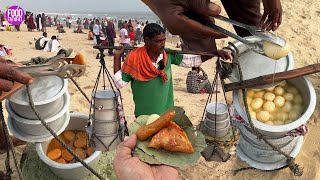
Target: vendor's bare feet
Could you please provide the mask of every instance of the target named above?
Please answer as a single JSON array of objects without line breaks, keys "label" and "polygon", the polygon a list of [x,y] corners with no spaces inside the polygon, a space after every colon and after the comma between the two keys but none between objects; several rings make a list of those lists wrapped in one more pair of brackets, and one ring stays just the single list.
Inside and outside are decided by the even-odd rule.
[{"label": "vendor's bare feet", "polygon": [[[10,136],[12,142],[14,146],[14,147],[26,144],[26,142],[16,138],[14,136]],[[5,140],[3,140],[0,145],[0,154],[2,154],[6,152],[6,145],[4,141]]]}]

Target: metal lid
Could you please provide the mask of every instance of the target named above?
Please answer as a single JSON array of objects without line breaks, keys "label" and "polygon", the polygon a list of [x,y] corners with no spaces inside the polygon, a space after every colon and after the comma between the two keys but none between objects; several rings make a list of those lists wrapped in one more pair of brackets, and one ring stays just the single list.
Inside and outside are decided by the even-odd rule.
[{"label": "metal lid", "polygon": [[[287,56],[282,58],[278,60],[274,60],[268,57],[262,55],[250,50],[241,42],[236,41],[232,43],[238,48],[240,55],[238,59],[241,69],[243,76],[243,80],[251,79],[254,78],[265,75],[272,74],[279,72],[282,72],[290,70],[294,68],[294,58],[291,52]],[[239,75],[238,68],[234,68],[232,73],[229,78],[231,82],[236,82],[240,81]],[[256,87],[253,89],[264,89],[278,84],[282,82],[275,83]],[[259,38],[253,36],[250,36],[243,38],[250,41],[255,41]],[[229,46],[230,48],[234,49],[233,47]]]},{"label": "metal lid", "polygon": [[[31,94],[35,105],[39,105],[46,104],[52,102],[60,97],[66,92],[68,85],[68,80],[65,80],[57,76],[45,76],[37,78],[36,78],[32,84],[30,86],[31,90]],[[11,101],[17,104],[25,105],[29,105],[29,102],[27,94],[27,89],[25,86],[24,88],[18,91],[9,98],[9,101]]]},{"label": "metal lid", "polygon": [[113,90],[97,90],[97,91],[92,93],[92,95],[94,98],[101,99],[111,99],[119,96],[119,92],[115,91],[115,94]]}]

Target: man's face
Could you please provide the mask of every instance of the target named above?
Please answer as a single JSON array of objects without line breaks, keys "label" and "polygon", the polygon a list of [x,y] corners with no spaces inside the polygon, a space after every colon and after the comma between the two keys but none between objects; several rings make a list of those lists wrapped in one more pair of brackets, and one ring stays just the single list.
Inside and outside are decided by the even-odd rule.
[{"label": "man's face", "polygon": [[153,53],[162,54],[165,47],[165,45],[166,37],[164,33],[160,33],[162,34],[157,35],[153,38],[152,39],[146,38],[146,42],[147,48],[153,52]]}]

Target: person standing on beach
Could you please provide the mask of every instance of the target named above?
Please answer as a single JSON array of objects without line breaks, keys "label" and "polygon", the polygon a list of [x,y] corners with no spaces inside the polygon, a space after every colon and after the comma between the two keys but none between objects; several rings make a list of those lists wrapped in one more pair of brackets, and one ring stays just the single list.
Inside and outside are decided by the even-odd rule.
[{"label": "person standing on beach", "polygon": [[[109,20],[106,28],[106,32],[108,40],[108,45],[110,46],[114,46],[116,35],[116,31],[115,33],[114,26],[112,20]],[[108,52],[109,56],[113,56],[113,49],[109,49]]]},{"label": "person standing on beach", "polygon": [[45,14],[43,12],[41,17],[42,31],[45,32],[46,32],[46,20],[47,22]]},{"label": "person standing on beach", "polygon": [[[120,40],[120,44],[125,47],[130,47],[130,40],[129,36],[128,31],[126,28],[127,24],[125,23],[121,26],[123,26],[119,33]],[[127,54],[129,51],[127,50],[126,49],[122,55],[122,60],[125,60],[125,58]]]},{"label": "person standing on beach", "polygon": [[101,41],[100,37],[100,33],[102,29],[102,28],[98,19],[96,19],[96,22],[94,26],[93,27],[93,33],[96,39],[96,44],[99,45],[100,45]]},{"label": "person standing on beach", "polygon": [[[205,61],[212,57],[196,55],[178,54],[167,54],[165,51],[165,45],[166,37],[163,29],[159,24],[151,23],[144,27],[143,35],[145,46],[132,50],[128,55],[121,68],[121,57],[124,52],[124,48],[115,52],[114,59],[114,80],[117,87],[122,88],[130,82],[135,106],[135,116],[157,114],[162,114],[174,105],[173,88],[173,82],[171,66],[173,64],[185,67],[198,67]],[[224,51],[218,51],[215,53],[225,59],[231,59],[231,55]]]}]

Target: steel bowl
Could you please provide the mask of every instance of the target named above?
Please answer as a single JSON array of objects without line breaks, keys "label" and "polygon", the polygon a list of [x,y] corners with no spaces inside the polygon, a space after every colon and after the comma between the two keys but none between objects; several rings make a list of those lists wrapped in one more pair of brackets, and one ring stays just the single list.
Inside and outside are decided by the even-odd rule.
[{"label": "steel bowl", "polygon": [[[289,132],[292,130],[297,128],[308,121],[315,109],[316,105],[316,94],[314,88],[309,80],[305,77],[299,77],[299,78],[288,80],[288,82],[292,84],[297,88],[301,95],[305,106],[304,112],[302,114],[298,119],[288,124],[275,126],[273,125],[269,125],[261,122],[253,118],[252,119],[254,125],[258,130],[261,134],[271,137],[275,138],[278,137],[283,137]],[[247,123],[249,123],[245,111],[242,106],[240,102],[241,102],[241,95],[240,91],[233,91],[233,102],[235,110],[246,122]]]},{"label": "steel bowl", "polygon": [[[33,83],[30,85],[31,93],[35,106],[38,111],[42,116],[44,118],[50,117],[58,113],[63,107],[65,103],[63,96],[67,90],[68,84],[68,80],[59,78],[58,76],[47,76],[41,77],[35,79]],[[29,105],[29,101],[28,99],[26,86],[8,98],[9,104],[10,106],[16,114],[26,119],[35,120],[39,119],[37,117]]]},{"label": "steel bowl", "polygon": [[118,113],[116,109],[117,108],[109,109],[102,109],[94,108],[94,116],[93,114],[94,119],[102,121],[115,121],[113,120],[118,119]]},{"label": "steel bowl", "polygon": [[222,121],[228,118],[228,108],[227,104],[226,104],[222,102],[216,102],[218,103],[212,102],[214,103],[209,103],[206,108],[206,117],[211,120]]},{"label": "steel bowl", "polygon": [[205,122],[204,121],[204,126],[206,134],[207,134],[213,137],[221,137],[225,136],[228,132],[230,128],[230,121],[228,121],[228,125],[225,128],[221,129],[216,129],[209,127],[207,123]]},{"label": "steel bowl", "polygon": [[222,129],[224,128],[229,124],[230,120],[229,115],[226,119],[219,121],[215,121],[208,118],[205,118],[204,123],[206,123],[210,128],[215,129]]},{"label": "steel bowl", "polygon": [[95,133],[98,134],[113,134],[118,132],[120,124],[119,120],[115,119],[117,120],[109,121],[105,121],[97,120],[93,119],[93,123],[92,125],[95,129]]},{"label": "steel bowl", "polygon": [[[53,161],[47,157],[46,152],[50,141],[46,141],[44,142],[35,144],[36,148],[36,151],[40,158],[44,163],[48,165],[52,172],[58,176],[63,179],[81,179],[89,175],[91,172],[83,166],[80,162],[67,164],[63,164]],[[87,124],[88,116],[83,114],[77,113],[71,113],[71,117],[70,122],[66,129],[67,130],[78,130],[85,131],[85,127]],[[95,151],[92,155],[84,160],[88,165],[94,169],[98,164],[100,157],[101,151]]]},{"label": "steel bowl", "polygon": [[[15,125],[18,131],[20,131],[23,133],[34,136],[38,136],[49,135],[50,133],[44,126],[41,122],[40,120],[32,120],[26,119],[16,114],[10,106],[8,101],[6,101],[7,109],[9,115],[14,122]],[[53,131],[56,132],[59,130],[67,119],[68,118],[70,118],[68,114],[69,114],[69,100],[70,98],[68,93],[65,93],[63,102],[65,102],[63,108],[56,114],[50,117],[46,118],[44,118],[44,120]]]},{"label": "steel bowl", "polygon": [[[96,150],[103,151],[107,151],[114,150],[118,144],[120,144],[121,141],[118,133],[113,133],[115,134],[96,134],[93,139],[94,143],[93,148],[94,146]],[[107,148],[103,145],[109,146],[109,149],[105,149]]]},{"label": "steel bowl", "polygon": [[95,109],[105,110],[110,109],[115,109],[117,106],[117,101],[119,96],[119,92],[114,92],[111,90],[100,90],[93,93],[92,96],[94,99],[94,105]]}]

